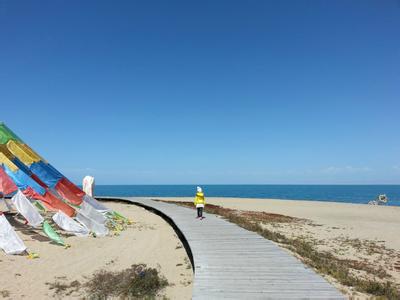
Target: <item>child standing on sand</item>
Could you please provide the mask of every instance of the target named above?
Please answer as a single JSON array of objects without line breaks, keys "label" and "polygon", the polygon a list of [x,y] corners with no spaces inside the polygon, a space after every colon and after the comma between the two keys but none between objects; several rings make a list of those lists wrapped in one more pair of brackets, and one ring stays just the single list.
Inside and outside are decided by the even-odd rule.
[{"label": "child standing on sand", "polygon": [[196,206],[197,212],[197,219],[204,219],[203,214],[203,210],[205,206],[205,199],[204,194],[201,187],[197,186],[197,192],[195,197],[194,204]]}]

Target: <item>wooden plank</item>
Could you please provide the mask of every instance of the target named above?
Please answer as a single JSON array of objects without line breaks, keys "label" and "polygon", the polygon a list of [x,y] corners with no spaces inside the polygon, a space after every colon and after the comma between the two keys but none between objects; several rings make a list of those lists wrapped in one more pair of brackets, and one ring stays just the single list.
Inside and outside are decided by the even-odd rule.
[{"label": "wooden plank", "polygon": [[194,276],[193,299],[346,299],[343,295],[323,278],[292,255],[272,242],[229,222],[218,216],[207,214],[204,220],[195,219],[195,212],[191,209],[167,203],[139,198],[118,198],[106,197],[110,200],[123,200],[155,210],[170,219],[184,236],[193,255],[194,267]]}]

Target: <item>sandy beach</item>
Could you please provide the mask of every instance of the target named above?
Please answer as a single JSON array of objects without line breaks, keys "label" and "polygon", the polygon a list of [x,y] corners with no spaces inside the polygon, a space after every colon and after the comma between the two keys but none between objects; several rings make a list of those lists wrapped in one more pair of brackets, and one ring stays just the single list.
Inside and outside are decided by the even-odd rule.
[{"label": "sandy beach", "polygon": [[[296,218],[293,222],[266,222],[261,225],[274,232],[280,233],[290,238],[299,238],[313,244],[318,251],[325,251],[331,253],[340,259],[345,260],[361,267],[352,271],[358,277],[386,282],[388,280],[400,285],[400,240],[399,236],[400,220],[400,207],[326,202],[267,199],[225,198],[206,198],[207,203],[241,211],[264,212],[288,216]],[[353,292],[345,287],[338,285],[333,278],[327,278],[349,295],[354,295],[363,300],[369,296]],[[174,201],[193,201],[193,198],[170,198],[156,198],[158,199]]]},{"label": "sandy beach", "polygon": [[[46,237],[38,231],[30,231],[28,227],[11,219],[13,225],[19,235],[23,239],[29,250],[40,255],[38,259],[28,259],[24,256],[10,256],[0,253],[0,265],[3,271],[0,277],[1,293],[13,299],[29,298],[34,299],[48,299],[61,296],[54,293],[50,286],[54,282],[69,283],[75,280],[82,282],[100,269],[115,271],[126,269],[133,264],[143,263],[160,270],[161,274],[170,282],[161,295],[171,299],[191,299],[193,275],[187,255],[180,241],[171,227],[162,218],[135,205],[115,202],[104,202],[109,207],[120,212],[135,222],[118,236],[110,236],[103,238],[80,238],[73,236],[64,237],[65,241],[72,246],[67,249],[50,243]],[[325,202],[264,199],[225,198],[206,198],[207,203],[238,211],[263,212],[293,217],[292,221],[261,222],[263,227],[291,238],[299,238],[313,244],[318,250],[331,253],[341,259],[363,267],[352,270],[355,276],[384,282],[388,280],[400,285],[400,240],[397,234],[400,227],[400,207]],[[352,299],[369,299],[370,295],[356,292],[340,284],[334,278],[324,276]],[[157,198],[168,201],[190,202],[194,199],[188,197],[174,198]],[[82,296],[78,293],[72,293],[68,298],[78,298]]]},{"label": "sandy beach", "polygon": [[[47,299],[54,298],[54,290],[49,289],[49,284],[54,282],[69,283],[75,280],[81,282],[85,281],[85,277],[89,277],[95,272],[101,269],[116,271],[128,268],[133,264],[143,263],[150,267],[158,268],[161,274],[168,280],[169,284],[162,293],[161,298],[165,296],[171,299],[190,299],[192,290],[192,271],[186,252],[174,231],[162,218],[139,207],[130,204],[105,202],[107,206],[123,214],[135,222],[118,236],[109,236],[102,238],[81,238],[73,236],[64,237],[66,243],[72,246],[67,249],[50,243],[48,239],[41,233],[33,232],[23,225],[13,224],[18,234],[23,240],[29,250],[40,255],[39,259],[29,259],[25,256],[7,256],[4,252],[0,253],[0,266],[2,270],[0,277],[0,295],[7,296],[11,299]],[[68,298],[80,298],[78,294],[74,293]]]}]

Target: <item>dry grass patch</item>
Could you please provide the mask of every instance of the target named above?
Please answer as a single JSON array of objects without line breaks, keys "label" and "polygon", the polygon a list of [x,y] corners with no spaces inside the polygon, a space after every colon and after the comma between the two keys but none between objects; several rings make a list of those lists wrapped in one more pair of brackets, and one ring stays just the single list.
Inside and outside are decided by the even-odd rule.
[{"label": "dry grass patch", "polygon": [[7,290],[2,290],[1,289],[0,294],[2,297],[2,298],[6,298],[10,297],[10,292]]},{"label": "dry grass patch", "polygon": [[101,270],[96,272],[86,282],[82,283],[75,281],[68,283],[63,283],[59,281],[52,283],[48,283],[49,289],[54,290],[55,296],[62,297],[69,296],[75,293],[84,299],[92,299],[96,300],[105,299],[154,299],[168,285],[168,281],[164,277],[160,275],[158,270],[154,268],[149,268],[144,264],[133,265],[129,268],[121,271],[114,271]]}]

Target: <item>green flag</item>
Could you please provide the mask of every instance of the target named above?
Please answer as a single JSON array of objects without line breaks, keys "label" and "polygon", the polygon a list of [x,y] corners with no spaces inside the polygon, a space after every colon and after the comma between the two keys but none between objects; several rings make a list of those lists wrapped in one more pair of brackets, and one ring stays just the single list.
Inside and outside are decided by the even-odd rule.
[{"label": "green flag", "polygon": [[38,201],[35,201],[33,202],[36,207],[41,211],[45,212],[46,210],[42,204]]},{"label": "green flag", "polygon": [[65,244],[63,240],[61,238],[54,230],[50,224],[46,221],[44,221],[43,224],[43,230],[46,235],[53,241],[58,244],[65,246]]},{"label": "green flag", "polygon": [[119,213],[115,211],[112,212],[113,214],[117,219],[121,219],[125,221],[128,221],[128,219]]}]

